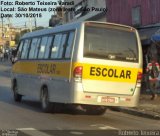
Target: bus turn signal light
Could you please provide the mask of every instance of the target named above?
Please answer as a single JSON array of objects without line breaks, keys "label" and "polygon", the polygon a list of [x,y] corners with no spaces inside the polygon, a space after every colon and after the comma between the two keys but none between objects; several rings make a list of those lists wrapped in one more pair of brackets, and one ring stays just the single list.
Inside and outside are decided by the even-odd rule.
[{"label": "bus turn signal light", "polygon": [[142,72],[138,72],[137,79],[137,83],[141,83],[143,75]]},{"label": "bus turn signal light", "polygon": [[82,66],[79,66],[75,67],[73,75],[75,79],[75,81],[81,81],[82,80],[82,76],[83,68]]}]

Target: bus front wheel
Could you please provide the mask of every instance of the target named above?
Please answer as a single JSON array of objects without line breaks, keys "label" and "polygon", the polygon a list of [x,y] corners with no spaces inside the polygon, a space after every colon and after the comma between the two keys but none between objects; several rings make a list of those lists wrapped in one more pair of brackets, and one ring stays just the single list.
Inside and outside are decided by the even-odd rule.
[{"label": "bus front wheel", "polygon": [[53,105],[50,101],[49,103],[49,96],[48,91],[46,87],[44,87],[41,92],[41,105],[43,112],[44,112],[48,113],[53,111]]}]

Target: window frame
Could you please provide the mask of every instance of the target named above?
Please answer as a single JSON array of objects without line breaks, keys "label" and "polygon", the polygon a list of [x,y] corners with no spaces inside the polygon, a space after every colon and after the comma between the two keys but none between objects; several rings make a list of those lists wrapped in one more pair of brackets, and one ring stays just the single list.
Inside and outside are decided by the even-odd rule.
[{"label": "window frame", "polygon": [[[20,41],[18,45],[15,57],[17,57],[17,60],[20,60],[21,58],[21,56],[24,44],[24,40],[20,40]],[[23,42],[21,52],[20,56],[16,56],[19,54],[17,54],[21,44],[21,42]]]},{"label": "window frame", "polygon": [[[50,53],[50,57],[49,58],[52,60],[59,60],[59,58],[53,58],[51,57],[52,55],[52,49],[54,46],[54,42],[56,38],[56,35],[61,35],[60,45],[59,45],[60,47],[63,35],[62,33],[58,33],[54,35],[54,40],[51,47]],[[57,54],[58,57],[59,52],[59,48]],[[58,46],[57,45],[57,47],[58,47]]]},{"label": "window frame", "polygon": [[[104,58],[90,57],[86,55],[85,54],[85,47],[83,50],[83,57],[88,58],[93,58],[106,60],[119,61],[127,62],[131,63],[135,63],[139,62],[139,50],[138,45],[139,47],[138,42],[137,36],[135,31],[132,32],[134,35],[136,46],[136,54],[137,52],[136,56],[136,60],[133,61],[129,60],[125,59],[127,60],[112,59]],[[129,31],[128,30],[130,29],[126,30],[128,29],[124,30],[121,31],[131,32]],[[91,26],[88,27],[96,28],[97,27]],[[84,44],[85,46],[85,42],[86,42],[84,37]],[[115,30],[120,30],[122,29],[112,29]],[[87,33],[87,31],[84,36],[85,38],[87,36],[85,36]],[[86,27],[85,30],[86,31]]]},{"label": "window frame", "polygon": [[29,46],[28,49],[27,55],[26,58],[22,58],[22,54],[21,52],[20,60],[28,60],[29,53],[30,51],[30,47],[32,40],[31,38],[27,38],[22,40],[24,41],[22,51],[23,53],[23,50],[25,43],[26,40],[30,40],[28,41],[30,42],[28,46]]},{"label": "window frame", "polygon": [[[51,54],[50,55],[49,59],[52,60],[70,60],[72,55],[73,47],[73,46],[75,42],[74,43],[75,39],[76,35],[75,37],[76,33],[76,29],[70,29],[72,30],[60,32],[56,33],[54,33],[54,39],[55,39],[55,35],[60,33],[60,35],[61,33],[63,37],[63,34],[67,34],[66,42],[65,43],[65,47],[63,51],[62,58],[51,58]],[[70,58],[65,58],[65,54],[68,40],[69,38],[69,34],[72,32],[74,32],[74,36],[72,46],[71,44],[72,47],[71,54]],[[53,43],[54,41],[55,40],[52,41]],[[51,49],[50,52],[51,53]],[[52,46],[51,47],[52,49]]]},{"label": "window frame", "polygon": [[[57,33],[52,33],[44,35],[36,36],[31,37],[22,39],[21,40],[19,43],[19,45],[21,41],[30,40],[29,48],[27,56],[27,59],[21,59],[21,58],[18,60],[31,60],[29,61],[35,60],[39,60],[37,61],[42,60],[70,60],[71,58],[71,57],[69,58],[65,58],[65,54],[68,40],[69,38],[69,34],[72,32],[74,32],[74,36],[72,45],[72,48],[71,53],[73,50],[73,46],[75,42],[74,41],[75,41],[76,29],[69,29],[71,30],[56,32]],[[53,43],[55,39],[55,35],[56,35],[58,34],[62,34],[63,37],[63,34],[67,34],[67,37],[65,42],[65,46],[63,50],[62,58],[51,58],[51,49],[53,45]],[[49,53],[49,57],[47,59],[43,57],[44,58],[38,58],[39,50],[40,52],[40,47],[42,40],[43,37],[53,37],[52,40]],[[38,50],[36,58],[30,59],[29,58],[29,54],[31,47],[32,40],[35,38],[40,39],[39,45],[38,46]],[[24,44],[23,42],[23,46],[22,49],[23,51]],[[72,56],[72,52],[71,55]],[[48,43],[48,40],[47,41]]]},{"label": "window frame", "polygon": [[[65,48],[65,52],[64,50],[63,54],[64,52],[63,57],[68,60],[71,59],[72,54],[73,50],[73,46],[75,42],[76,34],[76,30],[75,30],[73,31],[68,32],[68,36],[67,41]],[[70,33],[74,33],[73,38],[73,40],[71,46],[71,52],[70,50],[71,53],[69,58],[66,58],[66,51],[68,46],[66,45],[68,45],[68,41],[70,36]]]},{"label": "window frame", "polygon": [[[63,48],[62,51],[61,58],[57,58],[59,59],[63,59],[64,57],[64,51],[66,51],[67,44],[68,40],[69,32],[65,33],[63,33],[62,36],[61,43],[60,47]],[[65,41],[63,45],[62,44],[63,40],[62,42],[63,38],[64,35],[66,35],[66,37]],[[60,51],[59,49],[58,55],[59,57]]]},{"label": "window frame", "polygon": [[[29,52],[28,57],[29,60],[32,60],[34,58],[30,58],[30,54],[32,46],[32,43],[34,39],[37,39],[36,43],[37,45],[38,39],[39,38],[32,38],[31,41]],[[34,56],[33,55],[33,57],[34,57]]]},{"label": "window frame", "polygon": [[[38,60],[39,49],[41,44],[42,38],[42,36],[41,36],[36,38],[41,39],[40,40],[39,43],[37,47],[37,53],[36,57],[31,60]],[[35,38],[37,37],[33,37]],[[34,55],[35,57],[35,54]]]},{"label": "window frame", "polygon": [[[43,35],[41,38],[40,44],[39,44],[38,48],[37,59],[39,60],[44,59],[45,52],[47,43],[48,41],[48,37],[50,36],[46,35]],[[45,46],[44,53],[42,57],[43,58],[39,58],[39,54],[41,49],[41,46],[43,38],[47,37],[45,38],[47,38]]]},{"label": "window frame", "polygon": [[49,58],[45,58],[46,50],[48,48],[45,48],[44,57],[43,59],[46,60],[50,59],[51,52],[51,48],[53,44],[55,36],[56,35],[49,35],[48,37],[46,47],[48,43],[48,39],[51,37],[52,37],[51,44],[49,48],[48,57]]}]

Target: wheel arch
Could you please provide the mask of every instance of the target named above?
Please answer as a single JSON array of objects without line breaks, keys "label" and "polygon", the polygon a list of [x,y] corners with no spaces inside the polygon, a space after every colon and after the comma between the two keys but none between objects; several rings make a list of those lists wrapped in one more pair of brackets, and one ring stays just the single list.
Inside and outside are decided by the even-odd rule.
[{"label": "wheel arch", "polygon": [[14,90],[14,88],[17,83],[17,79],[15,78],[11,80],[13,81],[12,82],[11,89]]},{"label": "wheel arch", "polygon": [[40,89],[40,100],[42,96],[42,91],[46,88],[48,93],[49,93],[47,84],[43,84]]}]

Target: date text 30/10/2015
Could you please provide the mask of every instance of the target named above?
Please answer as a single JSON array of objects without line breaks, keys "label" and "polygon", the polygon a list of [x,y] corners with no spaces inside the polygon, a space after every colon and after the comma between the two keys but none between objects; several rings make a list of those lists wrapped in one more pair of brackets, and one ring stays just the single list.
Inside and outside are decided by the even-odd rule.
[{"label": "date text 30/10/2015", "polygon": [[0,18],[9,18],[7,17],[12,18],[12,17],[19,18],[36,18],[34,17],[38,18],[41,18],[42,17],[42,13],[22,13],[10,14],[0,13]]}]

